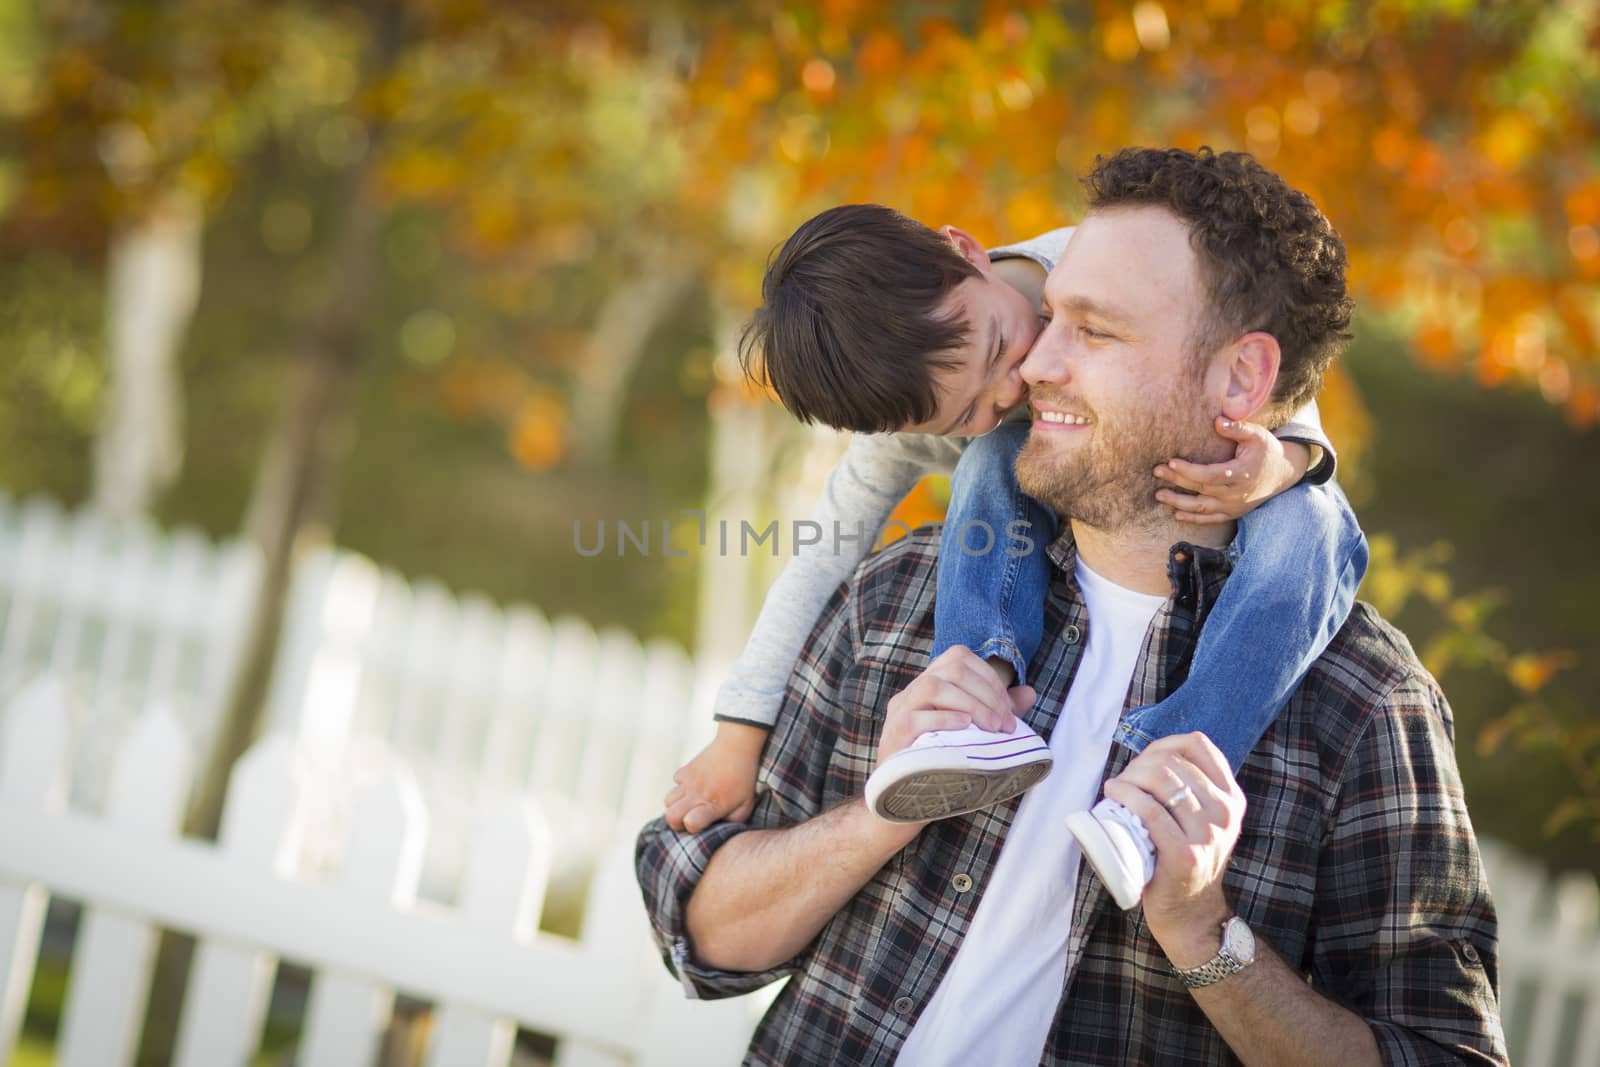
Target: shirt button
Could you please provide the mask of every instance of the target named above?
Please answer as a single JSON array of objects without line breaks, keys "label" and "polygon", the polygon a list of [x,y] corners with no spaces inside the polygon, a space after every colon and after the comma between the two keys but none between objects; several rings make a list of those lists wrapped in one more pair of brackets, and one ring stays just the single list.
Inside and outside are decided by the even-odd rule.
[{"label": "shirt button", "polygon": [[1082,632],[1079,626],[1075,624],[1069,624],[1063,631],[1062,636],[1065,642],[1070,645],[1076,644],[1081,640]]},{"label": "shirt button", "polygon": [[952,880],[952,886],[957,893],[964,893],[970,890],[973,886],[973,880],[967,873],[962,873],[955,876]]},{"label": "shirt button", "polygon": [[914,1003],[910,997],[903,996],[896,999],[893,1004],[893,1008],[896,1013],[901,1015],[905,1015],[910,1013],[914,1007]]},{"label": "shirt button", "polygon": [[1480,962],[1480,956],[1478,951],[1474,945],[1469,942],[1462,945],[1462,954],[1467,961],[1471,963],[1476,964]]}]

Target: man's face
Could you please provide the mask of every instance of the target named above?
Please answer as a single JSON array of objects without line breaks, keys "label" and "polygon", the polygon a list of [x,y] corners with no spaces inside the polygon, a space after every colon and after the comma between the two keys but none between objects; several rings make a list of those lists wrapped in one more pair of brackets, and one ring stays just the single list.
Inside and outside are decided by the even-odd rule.
[{"label": "man's face", "polygon": [[902,431],[961,436],[979,436],[995,428],[1004,414],[1025,400],[1027,389],[1019,370],[1041,327],[1037,309],[1020,291],[986,270],[977,277],[967,279],[950,291],[940,309],[941,314],[967,323],[969,336],[960,348],[942,355],[954,359],[957,365],[938,374],[939,408],[928,421],[904,427]]},{"label": "man's face", "polygon": [[1031,495],[1064,514],[1095,528],[1114,530],[1155,523],[1164,514],[1154,496],[1158,483],[1151,471],[1157,463],[1178,455],[1202,461],[1222,459],[1227,446],[1214,432],[1211,421],[1220,404],[1206,361],[1193,354],[1190,342],[1201,305],[1201,286],[1186,224],[1164,209],[1138,206],[1092,214],[1081,223],[1044,287],[1044,312],[1049,322],[1034,344],[1020,372],[1031,388],[1032,429],[1016,466],[1020,484]]}]

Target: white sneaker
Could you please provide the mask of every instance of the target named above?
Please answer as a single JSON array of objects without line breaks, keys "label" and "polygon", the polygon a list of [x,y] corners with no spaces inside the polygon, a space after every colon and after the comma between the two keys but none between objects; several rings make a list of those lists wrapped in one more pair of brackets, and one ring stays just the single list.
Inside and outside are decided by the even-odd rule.
[{"label": "white sneaker", "polygon": [[868,779],[865,796],[870,809],[881,818],[896,823],[920,822],[954,816],[989,807],[1026,791],[1049,774],[1053,763],[1048,744],[1020,718],[1015,731],[1009,734],[987,731],[975,726],[953,731],[933,731],[919,736],[910,746],[884,760]]},{"label": "white sneaker", "polygon": [[1154,872],[1155,852],[1148,831],[1141,819],[1121,803],[1103,797],[1092,810],[1076,812],[1067,816],[1066,825],[1081,847],[1084,857],[1104,882],[1118,906],[1127,911],[1137,905]]}]

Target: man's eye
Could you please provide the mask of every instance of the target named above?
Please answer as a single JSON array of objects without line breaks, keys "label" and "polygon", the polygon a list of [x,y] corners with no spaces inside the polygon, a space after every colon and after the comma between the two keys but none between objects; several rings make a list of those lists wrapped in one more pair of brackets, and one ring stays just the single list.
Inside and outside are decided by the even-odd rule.
[{"label": "man's eye", "polygon": [[1092,339],[1099,340],[1109,339],[1110,335],[1088,326],[1080,326],[1080,332],[1085,336]]}]

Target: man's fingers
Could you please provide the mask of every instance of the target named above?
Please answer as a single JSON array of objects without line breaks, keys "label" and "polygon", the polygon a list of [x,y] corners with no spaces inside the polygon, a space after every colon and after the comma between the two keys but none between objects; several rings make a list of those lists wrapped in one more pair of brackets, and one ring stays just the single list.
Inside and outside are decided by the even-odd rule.
[{"label": "man's fingers", "polygon": [[982,667],[993,686],[992,690],[976,672],[960,671],[956,679],[935,674],[925,674],[905,690],[904,695],[913,707],[962,712],[988,729],[1001,730],[1011,723],[1010,699],[988,668]]},{"label": "man's fingers", "polygon": [[1194,731],[1189,733],[1170,735],[1151,742],[1145,749],[1140,758],[1148,754],[1157,756],[1167,753],[1177,754],[1192,764],[1225,793],[1232,794],[1238,790],[1237,783],[1225,757],[1210,738],[1202,732]]},{"label": "man's fingers", "polygon": [[911,722],[913,739],[925,733],[937,731],[964,729],[974,721],[971,716],[960,712],[932,709],[928,709],[913,713]]},{"label": "man's fingers", "polygon": [[686,787],[680,784],[668,791],[663,800],[664,807],[669,808],[673,806],[687,791]]},{"label": "man's fingers", "polygon": [[1190,845],[1186,833],[1173,816],[1151,793],[1120,776],[1105,783],[1104,792],[1106,796],[1124,805],[1144,822],[1156,849],[1158,865],[1163,855],[1172,856]]},{"label": "man's fingers", "polygon": [[728,822],[745,823],[750,819],[756,802],[753,796],[737,808],[727,816]]},{"label": "man's fingers", "polygon": [[1010,688],[1007,692],[1013,714],[1020,717],[1024,713],[1033,707],[1037,700],[1037,692],[1033,687],[1026,685],[1021,685]]}]

